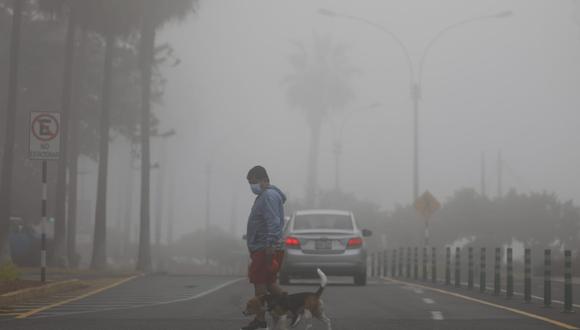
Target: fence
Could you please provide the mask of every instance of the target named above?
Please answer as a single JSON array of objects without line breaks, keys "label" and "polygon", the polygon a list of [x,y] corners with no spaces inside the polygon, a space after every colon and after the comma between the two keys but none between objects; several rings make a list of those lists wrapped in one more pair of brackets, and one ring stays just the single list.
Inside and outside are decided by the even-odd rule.
[{"label": "fence", "polygon": [[[557,269],[564,274],[563,281],[553,281],[553,259],[554,255],[550,249],[543,250],[543,262],[536,265],[543,268],[543,278],[533,278],[533,251],[528,248],[524,249],[523,262],[514,263],[513,248],[495,248],[493,256],[487,253],[488,249],[484,247],[480,248],[477,256],[477,250],[472,247],[463,249],[456,247],[453,255],[451,247],[447,247],[443,250],[432,247],[430,251],[424,246],[421,251],[418,247],[400,247],[395,249],[369,253],[370,277],[382,277],[403,278],[416,281],[430,282],[435,285],[451,286],[473,290],[477,286],[480,293],[488,292],[487,274],[488,270],[488,257],[493,257],[493,282],[490,293],[497,296],[504,295],[508,299],[514,299],[514,296],[521,296],[525,303],[532,303],[533,298],[543,301],[544,307],[551,307],[555,301],[563,305],[563,312],[572,312],[577,305],[573,305],[572,254],[571,250],[565,250],[563,254],[557,256],[563,259],[563,270]],[[557,284],[561,289],[562,301],[553,299],[553,289]],[[444,277],[440,279],[436,270],[444,268]],[[543,293],[543,297],[534,296],[532,290]],[[467,274],[467,282],[462,282],[462,274]],[[516,293],[516,285],[522,292]],[[444,255],[439,255],[440,251],[445,251]],[[478,284],[476,284],[476,274],[478,274]],[[502,282],[502,274],[505,280]]]}]

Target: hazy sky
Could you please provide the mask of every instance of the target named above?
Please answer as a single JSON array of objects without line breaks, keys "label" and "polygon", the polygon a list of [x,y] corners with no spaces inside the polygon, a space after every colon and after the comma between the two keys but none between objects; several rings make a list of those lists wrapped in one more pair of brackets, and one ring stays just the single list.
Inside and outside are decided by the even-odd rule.
[{"label": "hazy sky", "polygon": [[[481,152],[487,155],[487,189],[492,196],[496,191],[496,156],[500,148],[511,171],[504,171],[504,191],[513,186],[521,191],[542,190],[554,191],[563,199],[579,200],[580,138],[580,28],[575,21],[575,5],[569,0],[400,0],[282,1],[260,0],[200,0],[199,11],[180,24],[169,25],[159,36],[159,42],[170,42],[183,62],[177,67],[163,70],[168,82],[164,105],[157,109],[165,127],[176,128],[178,136],[168,141],[167,155],[174,163],[175,215],[182,221],[177,230],[191,229],[194,223],[203,223],[205,212],[206,166],[212,164],[212,221],[228,226],[235,200],[238,229],[243,227],[253,198],[245,179],[246,171],[255,164],[262,164],[269,170],[273,183],[281,187],[291,198],[304,196],[309,136],[302,113],[286,104],[283,78],[291,71],[287,56],[294,50],[290,40],[311,43],[314,33],[332,36],[335,41],[348,44],[350,62],[362,72],[354,78],[356,98],[347,111],[375,102],[381,102],[382,108],[356,114],[346,123],[342,171],[342,189],[389,208],[398,203],[409,203],[412,193],[412,106],[407,62],[400,47],[384,32],[357,21],[327,18],[316,14],[317,8],[326,8],[371,20],[388,28],[405,43],[416,67],[427,44],[438,31],[460,20],[510,10],[516,14],[509,18],[478,21],[451,31],[438,40],[426,58],[420,116],[420,160],[421,190],[429,189],[443,201],[460,187],[479,188]],[[321,188],[331,188],[335,184],[332,145],[345,112],[338,112],[324,126],[321,140],[319,178]]]}]

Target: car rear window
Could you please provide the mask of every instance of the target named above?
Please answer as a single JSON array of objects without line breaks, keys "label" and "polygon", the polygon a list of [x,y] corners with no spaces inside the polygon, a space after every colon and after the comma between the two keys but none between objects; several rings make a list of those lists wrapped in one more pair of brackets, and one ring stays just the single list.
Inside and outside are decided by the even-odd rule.
[{"label": "car rear window", "polygon": [[323,229],[346,230],[353,230],[353,224],[350,215],[319,214],[307,214],[305,215],[299,215],[295,216],[293,229],[296,230]]}]

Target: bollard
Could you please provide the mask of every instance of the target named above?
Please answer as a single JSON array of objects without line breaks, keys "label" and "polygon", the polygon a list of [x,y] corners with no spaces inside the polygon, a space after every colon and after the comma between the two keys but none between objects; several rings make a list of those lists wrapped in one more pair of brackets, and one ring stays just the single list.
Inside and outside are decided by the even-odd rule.
[{"label": "bollard", "polygon": [[512,248],[507,248],[507,254],[506,258],[507,266],[506,272],[507,270],[506,291],[506,296],[509,300],[513,295],[513,252]]},{"label": "bollard", "polygon": [[423,251],[422,266],[422,279],[423,281],[427,281],[427,258],[428,260],[427,253],[427,247],[423,247]]},{"label": "bollard", "polygon": [[495,251],[495,255],[494,274],[494,295],[499,295],[501,290],[501,276],[500,278],[501,273],[500,269],[501,265],[500,266],[501,258],[501,249],[496,247]]},{"label": "bollard", "polygon": [[397,273],[397,269],[396,265],[397,261],[397,249],[393,249],[392,254],[392,259],[391,263],[392,263],[391,271],[391,275],[393,278],[396,277]]},{"label": "bollard", "polygon": [[402,277],[403,275],[403,248],[399,248],[399,254],[398,252],[399,257],[398,274],[399,277]]},{"label": "bollard", "polygon": [[374,261],[375,263],[375,255],[373,251],[370,255],[370,276],[372,279],[375,275],[375,266]]},{"label": "bollard", "polygon": [[416,280],[418,279],[418,247],[414,247],[414,256],[413,273],[413,279]]},{"label": "bollard", "polygon": [[381,264],[381,252],[376,252],[375,259],[375,277],[379,277],[380,276]]},{"label": "bollard", "polygon": [[432,266],[431,273],[431,279],[433,283],[436,283],[437,279],[437,269],[436,264],[437,266],[436,252],[436,248],[432,246],[431,268]]},{"label": "bollard", "polygon": [[459,247],[456,247],[455,254],[455,276],[454,281],[455,279],[455,287],[460,287],[461,285],[461,279],[460,260],[460,251],[461,251]]},{"label": "bollard", "polygon": [[569,313],[573,313],[573,308],[572,285],[572,278],[571,255],[571,250],[565,250],[565,270],[564,274],[565,278],[564,289],[564,312]]},{"label": "bollard", "polygon": [[525,274],[524,283],[524,298],[525,302],[530,303],[531,301],[531,251],[528,247],[526,250],[525,248],[525,256],[524,260],[525,264],[524,269]]},{"label": "bollard", "polygon": [[473,289],[474,285],[473,280],[474,282],[474,271],[473,266],[474,268],[473,261],[473,249],[474,248],[470,247],[468,249],[468,289],[471,290]]},{"label": "bollard", "polygon": [[552,302],[551,293],[551,250],[547,248],[544,252],[544,306],[546,307],[550,307]]},{"label": "bollard", "polygon": [[481,248],[480,251],[480,292],[483,293],[486,291],[486,248]]},{"label": "bollard", "polygon": [[383,277],[388,277],[388,250],[385,250],[383,253]]},{"label": "bollard", "polygon": [[411,278],[411,247],[408,247],[407,250],[406,267],[406,276],[407,278]]},{"label": "bollard", "polygon": [[451,276],[450,272],[451,256],[451,249],[452,248],[448,247],[446,249],[446,261],[445,280],[445,284],[447,285],[451,285]]}]

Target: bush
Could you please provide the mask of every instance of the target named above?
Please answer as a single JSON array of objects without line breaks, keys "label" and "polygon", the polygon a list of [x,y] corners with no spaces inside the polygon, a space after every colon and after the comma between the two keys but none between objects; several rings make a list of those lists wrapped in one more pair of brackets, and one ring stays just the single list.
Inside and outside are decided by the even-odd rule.
[{"label": "bush", "polygon": [[6,263],[1,265],[0,266],[0,281],[12,281],[16,280],[20,278],[21,274],[20,270],[12,263]]}]

